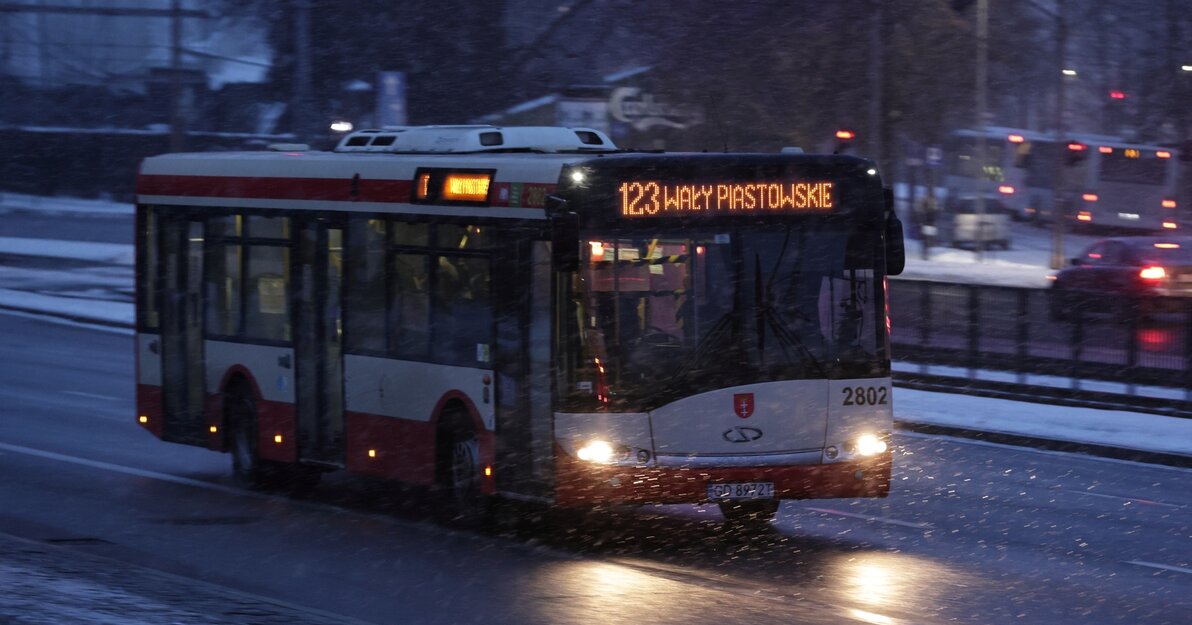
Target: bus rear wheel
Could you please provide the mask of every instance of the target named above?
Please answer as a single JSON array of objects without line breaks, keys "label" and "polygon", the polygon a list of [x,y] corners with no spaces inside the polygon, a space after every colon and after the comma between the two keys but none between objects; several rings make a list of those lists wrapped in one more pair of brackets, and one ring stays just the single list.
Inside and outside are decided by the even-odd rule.
[{"label": "bus rear wheel", "polygon": [[241,391],[234,391],[225,399],[225,422],[228,423],[233,476],[236,482],[246,487],[256,489],[268,487],[268,468],[259,456],[255,403],[249,395]]},{"label": "bus rear wheel", "polygon": [[750,501],[722,501],[718,503],[719,508],[727,523],[731,526],[754,531],[768,529],[775,517],[779,506],[779,500],[752,500]]},{"label": "bus rear wheel", "polygon": [[256,406],[251,395],[243,390],[230,392],[225,403],[225,421],[229,426],[233,476],[236,482],[245,487],[258,490],[266,489],[283,491],[295,495],[303,495],[315,487],[321,479],[321,472],[314,468],[295,464],[281,463],[262,459],[260,455]]}]

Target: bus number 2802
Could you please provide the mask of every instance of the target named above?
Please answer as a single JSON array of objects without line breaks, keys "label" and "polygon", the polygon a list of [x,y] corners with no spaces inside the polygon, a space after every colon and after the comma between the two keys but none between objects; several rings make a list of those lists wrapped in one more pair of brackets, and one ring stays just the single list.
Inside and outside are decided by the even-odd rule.
[{"label": "bus number 2802", "polygon": [[844,396],[843,405],[848,406],[884,405],[888,403],[888,395],[889,391],[888,387],[880,386],[858,386],[854,387],[845,387],[840,390]]}]

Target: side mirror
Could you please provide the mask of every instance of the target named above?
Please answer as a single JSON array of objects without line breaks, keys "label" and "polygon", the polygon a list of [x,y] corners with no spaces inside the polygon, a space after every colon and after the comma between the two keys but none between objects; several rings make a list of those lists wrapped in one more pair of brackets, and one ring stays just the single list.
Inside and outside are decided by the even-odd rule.
[{"label": "side mirror", "polygon": [[905,252],[903,226],[900,220],[891,212],[887,217],[885,231],[886,275],[898,275],[902,273],[905,267]]},{"label": "side mirror", "polygon": [[1083,258],[1079,257],[1074,257],[1069,260],[1069,264],[1072,266],[1079,266],[1084,264]]},{"label": "side mirror", "polygon": [[887,275],[898,275],[902,273],[905,267],[905,252],[903,226],[894,210],[894,199],[893,190],[887,187],[883,189],[883,193],[885,205],[885,241],[886,271]]},{"label": "side mirror", "polygon": [[559,200],[562,204],[561,208],[551,214],[550,223],[552,250],[552,262],[556,270],[566,272],[576,271],[579,267],[580,255],[580,226],[579,216],[574,212],[565,210],[565,201]]}]

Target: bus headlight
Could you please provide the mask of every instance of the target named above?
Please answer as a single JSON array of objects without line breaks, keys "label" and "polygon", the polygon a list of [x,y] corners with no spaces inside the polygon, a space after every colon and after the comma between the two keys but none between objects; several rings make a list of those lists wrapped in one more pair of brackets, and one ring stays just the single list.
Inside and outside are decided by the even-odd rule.
[{"label": "bus headlight", "polygon": [[864,434],[856,439],[855,447],[858,453],[863,456],[871,456],[883,453],[888,449],[887,443],[883,440],[876,436],[871,434]]},{"label": "bus headlight", "polygon": [[590,441],[579,447],[576,453],[577,457],[582,460],[595,463],[604,464],[610,463],[613,459],[614,453],[614,448],[610,443],[600,440]]}]

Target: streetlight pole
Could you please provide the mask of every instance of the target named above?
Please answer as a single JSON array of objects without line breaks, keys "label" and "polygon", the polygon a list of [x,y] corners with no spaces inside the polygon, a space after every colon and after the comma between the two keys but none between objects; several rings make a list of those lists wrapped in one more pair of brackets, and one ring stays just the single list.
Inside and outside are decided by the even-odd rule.
[{"label": "streetlight pole", "polygon": [[312,124],[312,72],[310,34],[310,0],[295,0],[294,34],[295,38],[295,63],[291,112],[292,128],[299,141],[308,141],[313,137]]},{"label": "streetlight pole", "polygon": [[1055,114],[1056,149],[1054,157],[1057,161],[1053,183],[1052,218],[1052,246],[1050,264],[1051,269],[1061,269],[1064,264],[1064,236],[1066,213],[1063,198],[1063,188],[1064,170],[1067,150],[1065,141],[1066,133],[1066,77],[1064,73],[1067,26],[1064,18],[1065,0],[1056,0],[1056,61],[1058,66],[1054,74],[1058,81]]},{"label": "streetlight pole", "polygon": [[884,17],[883,10],[884,0],[875,0],[872,4],[871,16],[869,78],[869,132],[868,143],[869,157],[881,167],[883,160],[883,108],[884,104],[883,53],[883,41],[882,32]]},{"label": "streetlight pole", "polygon": [[182,69],[181,56],[182,22],[180,0],[172,0],[170,18],[171,22],[170,100],[170,140],[169,144],[171,152],[180,152],[185,149],[186,139],[185,117],[183,111],[183,90],[181,73]]},{"label": "streetlight pole", "polygon": [[987,120],[988,28],[988,0],[978,0],[976,21],[977,49],[976,76],[976,122],[975,126],[977,133],[977,166],[979,174],[975,204],[977,216],[976,249],[979,259],[983,259],[986,245],[986,204],[985,193],[988,185],[987,160],[987,149],[985,132]]}]

